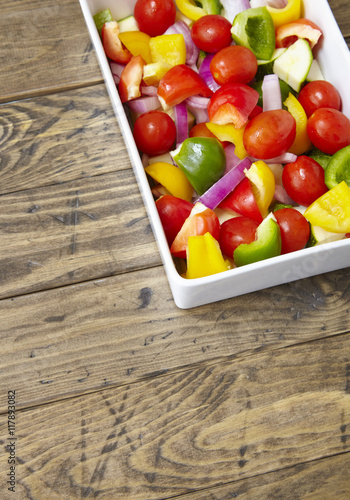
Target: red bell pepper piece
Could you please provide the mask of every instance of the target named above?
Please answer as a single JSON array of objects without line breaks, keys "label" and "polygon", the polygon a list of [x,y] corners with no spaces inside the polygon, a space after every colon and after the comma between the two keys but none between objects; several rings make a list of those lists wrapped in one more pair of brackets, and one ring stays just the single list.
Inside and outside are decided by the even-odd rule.
[{"label": "red bell pepper piece", "polygon": [[262,222],[263,218],[259,209],[255,198],[253,192],[251,184],[248,178],[246,176],[229,195],[219,204],[219,208],[235,212],[241,215],[249,218],[259,223],[260,224]]},{"label": "red bell pepper piece", "polygon": [[236,128],[241,128],[247,123],[251,113],[255,110],[259,97],[259,93],[254,89],[245,84],[239,83],[228,83],[221,86],[214,94],[211,98],[208,105],[208,113],[210,121],[222,125],[233,123]]},{"label": "red bell pepper piece", "polygon": [[119,84],[118,89],[121,100],[123,103],[130,100],[141,96],[140,86],[142,81],[143,73],[143,68],[146,63],[142,57],[140,55],[136,56],[133,56],[131,60],[127,63],[122,72],[121,75]]},{"label": "red bell pepper piece", "polygon": [[192,95],[199,95],[205,97],[210,97],[213,93],[211,89],[206,84],[202,78],[192,69],[184,64],[180,64],[173,67],[167,71],[160,81],[158,88],[158,96],[162,103],[164,108],[168,107],[172,107],[180,103]]},{"label": "red bell pepper piece", "polygon": [[[170,248],[171,254],[175,257],[186,258],[186,250],[188,242],[188,238],[191,236],[203,235],[208,232],[217,240],[219,240],[220,232],[220,222],[215,212],[203,205],[199,208],[195,205],[191,213],[184,223],[179,232],[176,236]],[[203,210],[198,213],[197,210]]]},{"label": "red bell pepper piece", "polygon": [[119,37],[119,27],[117,21],[109,21],[104,24],[101,31],[102,43],[106,54],[108,58],[116,62],[123,64],[127,64],[131,60],[132,56],[131,52],[124,47]]}]

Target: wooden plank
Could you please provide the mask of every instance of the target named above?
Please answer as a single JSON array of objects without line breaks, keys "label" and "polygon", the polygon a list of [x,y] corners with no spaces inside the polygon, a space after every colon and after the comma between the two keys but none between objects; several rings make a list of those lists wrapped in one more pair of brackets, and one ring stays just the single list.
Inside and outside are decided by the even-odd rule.
[{"label": "wooden plank", "polygon": [[[111,386],[121,385],[170,372],[188,370],[196,364],[230,358],[244,358],[261,351],[273,351],[290,345],[306,343],[305,350],[312,349],[312,340],[350,331],[349,301],[350,297],[350,268],[299,281],[189,310],[180,310],[174,304],[162,266],[156,268],[127,273],[109,278],[25,296],[0,301],[1,332],[0,390],[6,392],[10,385],[21,393],[17,407],[23,407]],[[4,410],[5,398],[1,398],[0,405]]]},{"label": "wooden plank", "polygon": [[[347,452],[350,444],[350,366],[349,362],[350,338],[349,334],[235,360],[195,369],[89,395],[17,412],[16,419],[16,444],[18,463],[16,474],[18,489],[15,498],[56,499],[60,498],[153,499],[162,499],[302,464],[298,471],[301,475],[305,463]],[[7,389],[15,389],[18,404],[26,393],[23,385],[16,387],[8,377]],[[7,462],[0,459],[1,485],[6,481]],[[322,481],[316,475],[308,474],[314,488]],[[1,420],[2,436],[6,436],[6,422]],[[338,491],[342,491],[344,481]]]},{"label": "wooden plank", "polygon": [[1,91],[0,102],[7,102],[15,99],[55,92],[59,89],[64,90],[103,81],[97,61],[86,27],[78,1],[64,0],[57,1],[53,0],[17,0],[15,6],[13,0],[2,0],[1,5],[0,28],[0,44],[1,48],[0,57],[0,85]]},{"label": "wooden plank", "polygon": [[128,170],[82,179],[57,185],[7,194],[0,197],[0,298],[13,296],[103,277],[162,264],[146,212],[132,170]]},{"label": "wooden plank", "polygon": [[[350,12],[348,0],[327,0],[332,10],[338,24],[341,30],[344,37],[350,37]],[[349,40],[347,40],[347,41],[349,45]]]},{"label": "wooden plank", "polygon": [[0,180],[0,194],[71,181],[78,178],[94,176],[132,167],[113,111],[104,84],[97,86],[59,93],[52,96],[40,97],[1,106],[0,127],[0,155],[1,159]]},{"label": "wooden plank", "polygon": [[223,486],[186,495],[186,500],[227,500],[237,498],[244,500],[255,499],[264,500],[297,498],[301,500],[315,500],[321,498],[327,499],[348,500],[350,496],[350,460],[349,453],[345,453],[336,456],[310,463],[302,464],[259,476],[237,481]]}]

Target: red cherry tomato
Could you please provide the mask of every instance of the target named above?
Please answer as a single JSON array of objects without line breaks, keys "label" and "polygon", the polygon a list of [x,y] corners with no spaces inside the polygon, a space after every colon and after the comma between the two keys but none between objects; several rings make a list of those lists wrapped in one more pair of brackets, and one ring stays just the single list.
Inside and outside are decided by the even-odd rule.
[{"label": "red cherry tomato", "polygon": [[274,212],[274,215],[280,228],[282,247],[281,253],[284,254],[299,250],[305,247],[308,241],[310,234],[310,227],[308,222],[304,216],[299,211],[292,208],[283,208]]},{"label": "red cherry tomato", "polygon": [[221,225],[219,241],[220,247],[223,253],[227,256],[232,259],[234,250],[241,244],[245,243],[249,244],[255,240],[256,230],[259,225],[259,223],[249,218],[240,216],[227,220]]},{"label": "red cherry tomato", "polygon": [[288,151],[294,141],[296,134],[296,121],[288,111],[280,109],[262,112],[249,121],[243,133],[243,143],[249,155],[255,158],[264,159],[274,158]]},{"label": "red cherry tomato", "polygon": [[261,223],[263,219],[260,211],[256,202],[249,178],[245,177],[223,201],[219,204],[219,208],[235,212],[243,216],[253,220],[257,222],[257,223]]},{"label": "red cherry tomato", "polygon": [[255,76],[258,68],[257,59],[251,50],[245,47],[237,45],[230,45],[215,54],[210,63],[210,70],[215,81],[220,85],[227,83],[249,83]]},{"label": "red cherry tomato", "polygon": [[203,16],[194,22],[191,29],[191,35],[194,43],[199,49],[209,53],[215,53],[231,44],[232,40],[231,31],[232,25],[226,18],[220,15],[211,14]]},{"label": "red cherry tomato", "polygon": [[288,195],[293,200],[300,205],[304,206],[308,206],[327,191],[329,191],[324,181],[324,170],[318,162],[307,156],[302,155],[297,158],[297,160],[284,166],[282,174],[282,183]]},{"label": "red cherry tomato", "polygon": [[313,145],[325,153],[332,155],[346,146],[350,145],[350,120],[340,111],[330,108],[319,108],[308,118],[307,127],[307,133]]},{"label": "red cherry tomato", "polygon": [[173,0],[137,0],[134,9],[134,15],[140,31],[148,34],[149,36],[154,37],[162,34],[175,22],[176,10],[175,4]]},{"label": "red cherry tomato", "polygon": [[156,202],[156,206],[165,234],[170,247],[172,243],[185,221],[189,216],[193,207],[193,204],[187,201],[171,195],[163,195]]},{"label": "red cherry tomato", "polygon": [[143,153],[150,155],[160,155],[170,150],[175,142],[176,136],[176,127],[174,122],[167,113],[157,110],[144,113],[135,120],[133,135],[137,146]]},{"label": "red cherry tomato", "polygon": [[340,110],[341,106],[341,98],[339,93],[335,87],[330,82],[319,80],[318,81],[314,81],[307,84],[302,88],[298,96],[298,100],[303,107],[308,117],[311,116],[316,109],[324,107]]}]

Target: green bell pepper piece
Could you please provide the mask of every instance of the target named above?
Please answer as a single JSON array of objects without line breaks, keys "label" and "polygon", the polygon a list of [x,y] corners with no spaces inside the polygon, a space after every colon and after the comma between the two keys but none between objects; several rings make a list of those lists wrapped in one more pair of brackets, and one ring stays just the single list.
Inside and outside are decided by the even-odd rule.
[{"label": "green bell pepper piece", "polygon": [[202,195],[216,182],[221,178],[225,171],[226,165],[226,158],[224,149],[219,140],[215,138],[202,137],[186,138],[179,148],[174,152],[173,157],[176,163],[183,172],[198,195]]},{"label": "green bell pepper piece", "polygon": [[330,159],[326,167],[325,172],[325,183],[329,189],[331,189],[338,185],[340,182],[345,181],[350,188],[350,146],[346,146],[335,153]]},{"label": "green bell pepper piece", "polygon": [[93,18],[97,29],[100,35],[101,35],[101,31],[104,24],[107,22],[113,21],[113,17],[109,8],[99,12],[94,15]]},{"label": "green bell pepper piece", "polygon": [[233,256],[235,263],[238,267],[244,265],[249,264],[280,255],[281,253],[281,238],[280,229],[276,221],[270,217],[266,217],[258,227],[257,232],[257,239],[249,244],[240,244],[235,250]]},{"label": "green bell pepper piece", "polygon": [[265,60],[269,60],[271,59],[275,49],[275,28],[272,17],[266,7],[258,7],[244,10],[235,16],[231,30],[231,33],[234,40],[238,45],[242,45],[250,49],[258,59]]}]

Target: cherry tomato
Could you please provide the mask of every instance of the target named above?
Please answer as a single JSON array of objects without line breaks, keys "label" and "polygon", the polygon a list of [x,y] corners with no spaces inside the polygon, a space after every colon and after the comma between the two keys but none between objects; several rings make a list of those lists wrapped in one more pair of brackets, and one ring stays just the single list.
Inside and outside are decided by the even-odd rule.
[{"label": "cherry tomato", "polygon": [[274,212],[274,215],[280,228],[282,247],[281,253],[284,254],[299,250],[305,247],[308,241],[310,234],[310,227],[308,222],[304,216],[299,211],[292,208],[283,208]]},{"label": "cherry tomato", "polygon": [[256,202],[250,181],[246,176],[224,200],[219,204],[219,208],[230,210],[255,221],[258,223],[261,223],[263,219],[260,211]]},{"label": "cherry tomato", "polygon": [[280,109],[262,112],[249,121],[243,133],[243,143],[249,155],[255,158],[264,159],[274,158],[288,151],[294,141],[296,134],[296,121],[288,111]]},{"label": "cherry tomato", "polygon": [[167,113],[157,110],[144,113],[135,120],[133,135],[137,146],[143,153],[150,155],[160,155],[170,150],[175,142],[176,136],[176,127],[174,122]]},{"label": "cherry tomato", "polygon": [[330,108],[319,108],[308,118],[307,125],[307,132],[312,144],[323,152],[332,155],[344,147],[350,145],[350,120],[340,111]]},{"label": "cherry tomato", "polygon": [[234,250],[242,243],[246,243],[249,244],[255,240],[256,231],[259,225],[259,223],[249,218],[241,216],[226,220],[221,226],[219,241],[220,247],[223,253],[227,256],[232,259]]},{"label": "cherry tomato", "polygon": [[191,30],[191,34],[193,41],[198,48],[208,53],[215,53],[231,44],[232,40],[231,31],[232,25],[226,18],[220,15],[212,14],[210,15],[204,15],[193,23]]},{"label": "cherry tomato", "polygon": [[134,16],[138,25],[139,30],[153,37],[161,35],[175,22],[176,10],[175,4],[173,0],[137,0],[134,9]]},{"label": "cherry tomato", "polygon": [[324,170],[318,162],[307,156],[302,155],[298,157],[296,161],[285,165],[283,169],[282,178],[283,185],[288,195],[293,200],[300,205],[304,206],[308,206],[327,191],[329,191],[324,181]]},{"label": "cherry tomato", "polygon": [[335,87],[330,82],[319,80],[313,81],[305,85],[301,90],[298,96],[298,100],[303,107],[308,118],[316,109],[324,107],[340,110],[341,106],[341,98],[339,93]]},{"label": "cherry tomato", "polygon": [[187,201],[171,195],[163,195],[156,202],[156,207],[169,245],[170,247],[172,243],[185,221],[189,216],[193,207],[193,204]]},{"label": "cherry tomato", "polygon": [[255,76],[258,68],[257,59],[251,50],[245,47],[238,45],[230,45],[215,54],[210,63],[210,70],[215,81],[220,85],[227,83],[249,83]]}]

